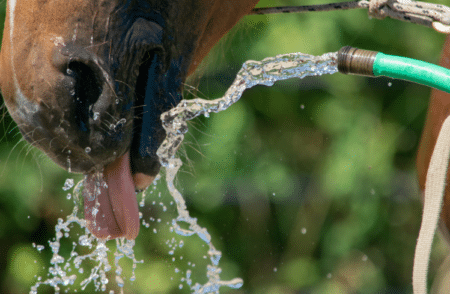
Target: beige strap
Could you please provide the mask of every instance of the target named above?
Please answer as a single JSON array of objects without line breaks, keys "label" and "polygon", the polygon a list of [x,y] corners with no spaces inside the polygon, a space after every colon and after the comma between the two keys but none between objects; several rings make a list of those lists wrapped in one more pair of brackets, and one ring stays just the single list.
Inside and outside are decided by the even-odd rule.
[{"label": "beige strap", "polygon": [[431,158],[427,174],[425,188],[423,216],[419,235],[416,247],[415,254],[412,279],[413,281],[413,290],[414,294],[427,294],[427,275],[430,255],[434,237],[441,213],[443,199],[445,191],[448,165],[450,154],[450,116],[447,117],[442,126]]}]

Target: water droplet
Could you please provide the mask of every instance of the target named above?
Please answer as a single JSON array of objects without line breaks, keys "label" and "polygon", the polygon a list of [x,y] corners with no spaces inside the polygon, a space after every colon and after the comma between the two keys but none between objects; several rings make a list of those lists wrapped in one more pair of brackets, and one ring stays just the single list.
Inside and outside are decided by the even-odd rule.
[{"label": "water droplet", "polygon": [[388,87],[391,87],[392,86],[392,82],[388,82]]},{"label": "water droplet", "polygon": [[305,106],[304,104],[301,104],[300,107],[302,110],[306,107]]},{"label": "water droplet", "polygon": [[91,151],[91,146],[90,148],[89,146],[85,148],[85,151],[88,155]]},{"label": "water droplet", "polygon": [[69,156],[68,155],[67,160],[68,171],[70,174],[71,170],[71,161]]},{"label": "water droplet", "polygon": [[122,276],[121,278],[118,274],[116,277],[116,282],[119,287],[124,287],[124,282],[122,278]]},{"label": "water droplet", "polygon": [[301,231],[302,234],[306,234],[307,233],[307,229],[306,228],[302,228]]},{"label": "water droplet", "polygon": [[72,197],[71,193],[68,193],[66,197],[69,201]]},{"label": "water droplet", "polygon": [[66,191],[72,188],[74,184],[74,180],[72,179],[66,179],[66,180],[62,189],[65,191]]}]

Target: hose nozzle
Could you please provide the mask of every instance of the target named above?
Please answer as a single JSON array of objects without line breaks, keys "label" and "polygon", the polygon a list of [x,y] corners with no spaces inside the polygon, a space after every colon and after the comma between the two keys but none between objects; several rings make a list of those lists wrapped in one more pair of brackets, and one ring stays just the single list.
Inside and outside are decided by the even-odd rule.
[{"label": "hose nozzle", "polygon": [[339,72],[346,74],[351,74],[374,77],[373,67],[375,60],[376,56],[379,52],[360,49],[350,46],[346,46],[341,48],[338,52],[338,57],[337,59]]},{"label": "hose nozzle", "polygon": [[337,60],[338,66],[338,71],[345,74],[351,74],[374,77],[384,76],[392,78],[415,82],[416,83],[429,86],[445,92],[450,93],[450,70],[446,68],[422,61],[409,58],[385,54],[379,52],[364,50],[348,46],[341,48],[338,52]]}]

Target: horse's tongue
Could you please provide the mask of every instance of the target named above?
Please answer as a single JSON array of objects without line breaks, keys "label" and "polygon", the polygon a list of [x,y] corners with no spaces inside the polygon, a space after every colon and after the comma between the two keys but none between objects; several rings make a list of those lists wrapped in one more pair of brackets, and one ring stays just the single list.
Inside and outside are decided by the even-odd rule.
[{"label": "horse's tongue", "polygon": [[98,186],[98,181],[94,175],[88,175],[85,185],[86,192],[92,195],[97,187],[101,190],[97,198],[100,204],[98,208],[98,212],[94,218],[92,211],[95,205],[96,200],[89,200],[89,197],[85,197],[84,201],[85,217],[88,229],[98,238],[103,239],[109,238],[111,239],[124,237],[130,240],[137,237],[139,230],[139,215],[138,206],[135,194],[135,188],[130,169],[129,154],[128,152],[112,163],[106,166],[104,170],[104,178],[108,187],[104,189],[103,185]]}]

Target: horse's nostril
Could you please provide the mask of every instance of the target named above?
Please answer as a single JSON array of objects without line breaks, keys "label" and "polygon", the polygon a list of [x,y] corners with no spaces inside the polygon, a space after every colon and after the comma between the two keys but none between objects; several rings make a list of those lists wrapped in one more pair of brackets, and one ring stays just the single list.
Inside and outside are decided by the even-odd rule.
[{"label": "horse's nostril", "polygon": [[73,79],[72,89],[70,89],[70,94],[74,100],[75,103],[74,114],[75,121],[80,130],[86,132],[90,128],[87,126],[90,117],[95,119],[96,115],[93,110],[93,106],[97,101],[102,93],[102,84],[98,79],[93,69],[92,69],[87,65],[79,61],[73,61],[68,64],[66,74]]},{"label": "horse's nostril", "polygon": [[108,71],[108,67],[97,52],[90,51],[86,48],[79,45],[68,43],[61,47],[55,47],[52,58],[52,62],[54,67],[63,77],[55,88],[55,94],[59,106],[64,114],[64,118],[71,126],[76,133],[81,132],[87,135],[101,124],[103,114],[108,113],[110,118],[116,114],[118,110],[114,103],[116,99],[113,92],[114,90],[113,82]]},{"label": "horse's nostril", "polygon": [[[126,152],[131,140],[132,134],[131,130],[133,113],[128,106],[131,102],[122,95],[116,92],[115,84],[110,72],[111,66],[103,60],[103,50],[93,51],[85,46],[71,43],[67,43],[61,46],[55,46],[51,55],[52,70],[49,75],[48,87],[39,93],[42,98],[42,111],[38,114],[40,129],[45,131],[45,141],[38,137],[29,139],[40,143],[40,148],[49,154],[63,167],[68,168],[67,162],[70,158],[70,168],[72,172],[80,172],[87,173],[98,170]],[[35,130],[27,132],[35,134]]]}]

